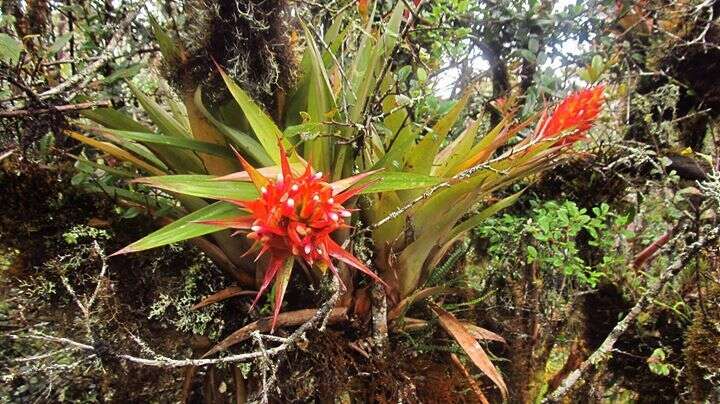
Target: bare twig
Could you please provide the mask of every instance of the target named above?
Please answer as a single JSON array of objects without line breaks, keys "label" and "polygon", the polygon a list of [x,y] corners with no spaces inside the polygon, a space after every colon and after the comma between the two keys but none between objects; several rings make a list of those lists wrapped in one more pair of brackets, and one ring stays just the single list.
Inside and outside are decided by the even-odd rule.
[{"label": "bare twig", "polygon": [[[714,227],[706,235],[699,237],[696,241],[685,248],[677,257],[671,265],[664,269],[655,284],[648,288],[628,313],[612,330],[597,350],[575,370],[566,377],[557,389],[543,400],[543,404],[560,402],[566,395],[573,391],[576,384],[583,381],[583,377],[591,368],[596,367],[609,359],[614,345],[630,326],[641,312],[651,305],[654,300],[660,293],[667,282],[671,279],[704,247],[717,239],[720,232],[720,227]],[[685,234],[681,230],[678,234]]]},{"label": "bare twig", "polygon": [[48,108],[36,109],[19,109],[7,111],[0,111],[0,118],[15,118],[25,116],[41,115],[51,113],[60,112],[67,112],[84,110],[97,108],[100,107],[109,107],[112,105],[110,100],[103,100],[99,101],[96,101],[73,104],[62,105]]},{"label": "bare twig", "polygon": [[32,362],[51,357],[68,351],[72,348],[66,347],[60,349],[45,353],[41,354],[24,357],[16,358],[12,359],[13,362],[23,363],[24,362]]},{"label": "bare twig", "polygon": [[73,298],[75,302],[80,309],[82,313],[88,337],[94,343],[93,333],[91,329],[91,310],[101,289],[108,268],[107,263],[106,256],[96,240],[93,243],[93,249],[100,258],[101,262],[101,269],[97,278],[97,282],[94,290],[90,297],[83,302],[70,284],[67,278],[63,276],[61,279],[63,284],[68,292]]},{"label": "bare twig", "polygon": [[[330,316],[334,308],[342,294],[343,289],[341,287],[337,277],[333,277],[332,280],[333,295],[324,303],[311,319],[306,322],[288,337],[286,341],[282,346],[292,344],[293,347],[296,343],[305,338],[305,333],[313,327],[320,325],[318,329],[322,331]],[[263,393],[275,385],[277,373],[273,372],[268,380],[263,383]],[[276,361],[280,362],[283,358],[281,357]]]},{"label": "bare twig", "polygon": [[101,270],[98,276],[98,281],[94,290],[90,298],[87,302],[85,306],[89,312],[94,304],[101,289],[102,283],[105,276],[107,272],[108,267],[107,262],[107,258],[105,254],[96,241],[93,241],[93,248],[98,256],[100,257],[101,263]]},{"label": "bare twig", "polygon": [[11,148],[11,149],[6,151],[2,153],[0,153],[0,162],[2,161],[13,154],[16,150],[15,148]]},{"label": "bare twig", "polygon": [[[173,359],[157,354],[152,358],[146,358],[125,354],[111,354],[115,357],[130,362],[145,366],[168,368],[173,368],[191,366],[203,366],[226,363],[248,362],[266,355],[269,357],[275,356],[289,348],[289,344],[283,344],[277,347],[268,349],[264,352],[254,352],[228,356],[227,357],[212,359]],[[49,335],[36,331],[32,331],[28,334],[24,335],[17,335],[11,334],[7,336],[12,339],[20,339],[24,338],[33,339],[61,344],[77,350],[90,352],[94,355],[96,348],[91,345],[83,343],[66,338]]]},{"label": "bare twig", "polygon": [[378,228],[388,222],[393,220],[401,215],[417,204],[429,198],[437,192],[443,189],[448,188],[455,184],[472,176],[482,170],[489,170],[494,171],[499,174],[506,174],[496,170],[491,166],[495,163],[511,157],[528,149],[537,143],[531,142],[516,149],[513,149],[506,153],[495,158],[471,167],[460,172],[449,179],[433,186],[429,188],[423,193],[406,204],[387,215],[382,219],[368,227],[368,231]]},{"label": "bare twig", "polygon": [[271,372],[271,377],[274,381],[277,370],[277,366],[273,364],[268,355],[261,337],[259,331],[255,331],[251,335],[258,345],[260,351],[263,355],[260,359],[260,367],[262,374],[262,382],[261,391],[262,397],[261,404],[267,404],[269,401],[269,391],[272,386],[268,382],[267,374],[269,369]]},{"label": "bare twig", "polygon": [[[58,60],[45,62],[40,65],[45,66],[51,66],[65,64],[72,64],[82,62],[91,62],[99,60],[101,56],[94,56],[87,58],[75,58]],[[141,49],[137,50],[127,53],[111,57],[109,60],[117,59],[125,57],[130,57],[147,53],[152,53],[160,51],[159,47],[151,47],[153,48]]]},{"label": "bare twig", "polygon": [[[172,359],[159,354],[153,354],[154,358],[145,358],[127,354],[109,353],[114,357],[126,361],[145,366],[168,368],[174,368],[192,366],[204,366],[225,363],[232,363],[247,362],[264,357],[272,357],[293,349],[299,341],[303,339],[306,332],[319,324],[330,315],[341,294],[340,288],[336,286],[334,294],[315,313],[311,318],[299,327],[279,346],[267,349],[263,352],[258,351],[219,358],[189,359]],[[49,335],[36,331],[32,331],[25,335],[8,334],[9,338],[16,339],[27,338],[62,344],[77,350],[89,352],[95,355],[98,348],[91,345],[60,337]],[[273,382],[272,377],[267,383]]]},{"label": "bare twig", "polygon": [[[230,347],[251,338],[253,332],[257,331],[264,332],[269,332],[272,327],[272,320],[269,316],[246,325],[233,333],[218,343],[205,353],[203,357],[209,357],[213,355],[226,350]],[[279,313],[276,323],[276,328],[302,325],[313,318],[317,312],[315,309],[306,309],[290,312]],[[341,321],[346,319],[347,308],[336,308],[331,310],[325,318],[336,321]]]}]

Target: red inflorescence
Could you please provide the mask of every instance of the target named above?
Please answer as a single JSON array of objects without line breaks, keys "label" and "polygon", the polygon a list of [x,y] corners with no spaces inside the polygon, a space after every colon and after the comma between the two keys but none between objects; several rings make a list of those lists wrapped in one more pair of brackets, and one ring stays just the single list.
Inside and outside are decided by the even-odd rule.
[{"label": "red inflorescence", "polygon": [[[343,262],[365,273],[377,281],[384,283],[380,278],[355,257],[346,251],[331,238],[331,234],[338,229],[349,227],[346,221],[353,213],[342,205],[346,201],[361,192],[365,187],[346,189],[371,173],[363,174],[333,183],[327,183],[321,172],[314,172],[309,163],[301,176],[294,176],[282,145],[280,145],[281,153],[281,171],[276,178],[267,178],[238,155],[244,168],[261,194],[258,199],[247,201],[232,201],[249,212],[249,216],[217,221],[206,221],[205,223],[240,229],[251,230],[246,236],[255,242],[250,251],[258,251],[257,259],[265,254],[269,254],[269,265],[266,271],[260,288],[253,304],[254,305],[276,276],[288,259],[300,258],[304,263],[323,269],[329,269],[338,277],[333,259]],[[278,314],[280,302],[276,301],[273,329]]]},{"label": "red inflorescence", "polygon": [[538,128],[541,138],[551,138],[556,137],[567,131],[572,130],[572,132],[561,138],[555,145],[564,145],[573,143],[583,138],[585,134],[590,128],[597,117],[602,107],[604,100],[603,92],[605,87],[601,85],[591,88],[582,90],[574,93],[565,98],[558,106],[549,118],[541,119]]},{"label": "red inflorescence", "polygon": [[249,211],[255,219],[247,237],[256,240],[262,247],[262,251],[279,250],[303,258],[310,266],[316,261],[329,261],[328,248],[329,234],[342,227],[346,227],[345,218],[351,217],[351,212],[342,206],[350,192],[333,197],[332,187],[322,179],[322,173],[312,174],[309,167],[302,176],[295,178],[290,174],[279,174],[275,180],[270,180],[267,185],[260,188],[261,194],[260,199],[240,203]]}]

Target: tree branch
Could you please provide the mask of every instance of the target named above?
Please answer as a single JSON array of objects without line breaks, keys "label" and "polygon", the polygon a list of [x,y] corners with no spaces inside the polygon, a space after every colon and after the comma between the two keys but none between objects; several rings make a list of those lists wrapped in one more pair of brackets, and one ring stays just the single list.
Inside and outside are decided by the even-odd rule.
[{"label": "tree branch", "polygon": [[[672,278],[704,247],[717,239],[720,232],[720,227],[714,227],[706,234],[685,248],[670,266],[664,269],[656,283],[643,294],[630,311],[612,330],[597,350],[575,370],[568,375],[557,389],[543,400],[542,404],[557,403],[574,390],[575,385],[579,382],[584,382],[583,377],[592,367],[596,367],[609,359],[614,345],[620,337],[624,334],[640,313],[652,304],[654,298],[659,295],[666,283]],[[685,234],[681,230],[678,234]]]},{"label": "tree branch", "polygon": [[[147,358],[126,354],[121,354],[110,352],[110,356],[130,362],[145,366],[168,368],[174,368],[192,366],[203,366],[227,363],[247,362],[260,358],[267,358],[275,356],[294,348],[308,330],[322,323],[331,313],[341,294],[340,289],[335,281],[335,289],[333,294],[317,311],[310,319],[299,327],[286,339],[263,335],[262,337],[270,341],[283,341],[279,346],[261,351],[232,355],[220,358],[188,359],[177,359],[169,358],[159,354],[153,354],[154,358]],[[32,331],[26,335],[9,334],[8,338],[15,339],[27,338],[62,344],[76,350],[85,351],[96,356],[102,348],[65,338],[53,336],[36,331]],[[272,376],[268,383],[274,383]]]},{"label": "tree branch", "polygon": [[19,109],[7,111],[0,111],[0,118],[15,118],[30,115],[39,115],[58,112],[58,113],[83,110],[92,109],[99,107],[109,107],[112,105],[110,100],[103,100],[99,101],[85,102],[83,103],[63,105],[40,109]]}]

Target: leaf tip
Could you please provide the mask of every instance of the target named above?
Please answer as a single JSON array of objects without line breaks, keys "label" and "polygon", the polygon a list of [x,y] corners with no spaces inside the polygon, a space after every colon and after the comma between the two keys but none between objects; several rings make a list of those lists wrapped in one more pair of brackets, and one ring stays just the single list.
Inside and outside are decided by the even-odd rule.
[{"label": "leaf tip", "polygon": [[128,253],[135,252],[136,250],[130,246],[127,246],[123,248],[109,255],[108,254],[108,258],[115,257],[113,256],[123,255]]}]

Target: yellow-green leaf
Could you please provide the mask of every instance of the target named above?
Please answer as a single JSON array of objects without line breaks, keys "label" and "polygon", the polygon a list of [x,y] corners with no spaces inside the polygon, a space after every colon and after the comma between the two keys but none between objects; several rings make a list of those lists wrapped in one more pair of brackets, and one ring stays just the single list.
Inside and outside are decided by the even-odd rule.
[{"label": "yellow-green leaf", "polygon": [[68,130],[64,132],[69,136],[79,141],[95,148],[111,155],[112,156],[121,160],[129,162],[139,168],[155,175],[163,175],[165,172],[133,155],[127,151],[120,148],[110,143],[96,140],[85,136],[76,132]]},{"label": "yellow-green leaf", "polygon": [[153,33],[159,46],[164,59],[164,62],[170,65],[174,65],[181,62],[181,53],[175,42],[170,36],[159,24],[153,16],[149,15]]},{"label": "yellow-green leaf", "polygon": [[[171,136],[179,138],[192,139],[190,132],[183,124],[179,122],[168,112],[164,109],[151,98],[135,87],[132,83],[128,82],[129,87],[153,122],[164,135]],[[190,173],[201,173],[206,171],[199,157],[192,153],[185,150],[169,149],[163,146],[155,146],[154,151],[168,166],[177,172]]]},{"label": "yellow-green leaf", "polygon": [[[404,248],[397,260],[397,265],[399,269],[401,297],[406,297],[415,291],[426,276],[428,267],[426,263],[431,253],[439,247],[439,242],[445,238],[455,223],[467,210],[472,204],[473,194],[461,194],[457,198],[453,198],[433,210],[433,215],[426,218],[420,227],[419,222],[413,219],[414,229],[418,237]],[[412,211],[408,217],[414,218]]]},{"label": "yellow-green leaf", "polygon": [[449,236],[449,240],[453,240],[467,231],[483,223],[487,219],[502,210],[514,204],[526,189],[520,191],[492,204],[476,214],[454,227]]},{"label": "yellow-green leaf", "polygon": [[226,202],[217,202],[189,214],[135,242],[127,246],[114,254],[121,254],[145,250],[162,246],[186,240],[222,230],[222,227],[197,223],[199,221],[224,219],[247,214],[241,210],[236,206]]},{"label": "yellow-green leaf", "polygon": [[22,49],[23,51],[22,43],[11,36],[4,33],[0,33],[0,60],[5,61],[10,64],[15,64],[19,60]]},{"label": "yellow-green leaf", "polygon": [[243,90],[221,69],[220,73],[226,85],[245,115],[256,136],[269,156],[276,164],[280,164],[280,152],[278,144],[278,140],[283,138],[283,134],[271,118],[251,99],[247,93]]},{"label": "yellow-green leaf", "polygon": [[83,189],[88,192],[101,193],[114,199],[120,199],[138,204],[139,205],[144,206],[156,212],[161,211],[161,210],[170,213],[176,213],[177,209],[172,205],[168,199],[159,197],[154,197],[141,193],[132,191],[127,189],[104,185],[100,183],[92,184],[83,185]]},{"label": "yellow-green leaf", "polygon": [[198,89],[195,99],[196,106],[206,119],[236,147],[241,154],[257,163],[261,166],[271,166],[275,164],[263,147],[258,141],[249,135],[237,129],[225,124],[213,116],[205,107],[202,103],[200,94]]},{"label": "yellow-green leaf", "polygon": [[455,226],[446,237],[440,241],[441,247],[438,251],[434,252],[429,263],[430,268],[436,266],[445,255],[455,241],[459,239],[464,233],[481,224],[488,218],[496,214],[500,211],[510,206],[515,203],[525,190],[525,189],[507,197],[487,207],[480,212],[476,214]]},{"label": "yellow-green leaf", "polygon": [[[309,78],[307,109],[311,122],[320,123],[331,118],[328,114],[335,110],[335,103],[328,78],[321,55],[315,44],[315,40],[303,23],[303,27],[306,37],[311,67]],[[304,157],[313,163],[317,169],[324,172],[328,172],[331,170],[332,144],[331,139],[327,137],[317,137],[307,141],[304,147]]]},{"label": "yellow-green leaf", "polygon": [[238,166],[236,159],[231,154],[227,145],[225,137],[213,126],[198,107],[196,101],[200,100],[201,96],[200,87],[193,93],[188,92],[183,95],[183,101],[188,123],[191,129],[192,137],[204,145],[210,150],[214,149],[217,151],[223,150],[222,155],[215,152],[197,150],[205,168],[209,174],[218,175],[222,175],[230,173],[236,170]]},{"label": "yellow-green leaf", "polygon": [[409,156],[407,159],[406,167],[411,171],[426,174],[430,173],[434,159],[447,136],[467,104],[471,95],[471,91],[466,91],[463,97],[459,100],[455,104],[447,114],[442,117],[414,148],[408,150]]},{"label": "yellow-green leaf", "polygon": [[464,160],[470,152],[477,134],[481,125],[481,120],[479,119],[474,122],[459,136],[449,145],[439,153],[434,162],[431,172],[435,175],[446,175],[451,172],[451,168]]},{"label": "yellow-green leaf", "polygon": [[192,137],[188,130],[169,113],[158,104],[150,97],[136,87],[131,82],[127,82],[128,86],[140,103],[145,111],[153,122],[163,134],[170,136],[190,138]]},{"label": "yellow-green leaf", "polygon": [[172,192],[204,198],[208,198],[222,200],[249,200],[257,198],[259,195],[254,185],[250,182],[228,181],[217,181],[214,176],[204,175],[165,175],[161,176],[140,178],[133,181],[157,188]]},{"label": "yellow-green leaf", "polygon": [[440,182],[441,178],[425,175],[407,172],[402,172],[382,171],[368,177],[362,182],[373,182],[362,193],[366,194],[410,189],[425,188],[432,186]]},{"label": "yellow-green leaf", "polygon": [[81,111],[80,114],[85,117],[108,128],[127,131],[140,132],[147,132],[151,134],[152,130],[146,126],[136,121],[130,116],[122,112],[112,108],[97,108],[99,109]]},{"label": "yellow-green leaf", "polygon": [[85,128],[96,132],[143,143],[168,146],[176,148],[183,149],[210,154],[228,159],[234,159],[234,157],[227,147],[223,147],[216,144],[191,139],[166,136],[161,134],[148,133],[144,132],[136,132],[97,128],[87,127]]}]

